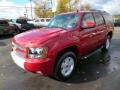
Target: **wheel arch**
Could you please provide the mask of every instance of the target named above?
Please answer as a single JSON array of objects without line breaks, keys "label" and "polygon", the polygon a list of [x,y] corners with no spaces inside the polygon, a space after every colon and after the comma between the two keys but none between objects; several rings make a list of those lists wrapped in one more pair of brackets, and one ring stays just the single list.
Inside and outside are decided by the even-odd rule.
[{"label": "wheel arch", "polygon": [[113,36],[113,32],[111,31],[109,32],[108,32],[107,36],[110,36],[111,39]]},{"label": "wheel arch", "polygon": [[75,46],[70,46],[63,49],[57,53],[55,60],[54,70],[55,72],[55,68],[58,61],[57,59],[61,57],[65,52],[70,51],[74,52],[76,56],[76,58],[77,58],[79,54],[78,55],[79,52],[78,47],[74,45]]}]

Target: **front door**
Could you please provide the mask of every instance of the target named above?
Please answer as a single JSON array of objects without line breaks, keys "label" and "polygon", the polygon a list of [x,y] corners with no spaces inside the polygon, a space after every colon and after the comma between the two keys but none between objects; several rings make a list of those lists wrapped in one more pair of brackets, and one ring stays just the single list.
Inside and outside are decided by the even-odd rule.
[{"label": "front door", "polygon": [[80,46],[79,44],[80,48],[80,51],[82,55],[82,56],[86,55],[90,53],[94,50],[95,50],[97,43],[96,33],[96,29],[97,29],[95,25],[95,20],[92,13],[87,13],[83,16],[81,29],[82,29],[80,32]]}]

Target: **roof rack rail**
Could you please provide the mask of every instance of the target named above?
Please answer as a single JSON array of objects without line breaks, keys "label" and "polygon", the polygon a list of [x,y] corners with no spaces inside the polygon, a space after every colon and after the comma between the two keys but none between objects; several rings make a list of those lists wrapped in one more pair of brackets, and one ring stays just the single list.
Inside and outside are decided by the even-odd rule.
[{"label": "roof rack rail", "polygon": [[90,11],[100,11],[102,10],[90,9]]},{"label": "roof rack rail", "polygon": [[107,12],[102,10],[90,9],[90,11],[95,11],[102,12],[106,12],[107,14]]}]

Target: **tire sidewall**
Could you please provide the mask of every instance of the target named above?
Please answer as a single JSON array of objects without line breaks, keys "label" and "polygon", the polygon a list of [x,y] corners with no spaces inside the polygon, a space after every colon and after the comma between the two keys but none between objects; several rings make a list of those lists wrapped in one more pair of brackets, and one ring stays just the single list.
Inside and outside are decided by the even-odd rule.
[{"label": "tire sidewall", "polygon": [[[104,52],[109,50],[111,42],[111,40],[110,36],[107,36],[105,43],[103,45],[102,51]],[[106,45],[108,38],[109,40],[109,47],[107,48],[106,49]]]},{"label": "tire sidewall", "polygon": [[[60,58],[59,56],[57,64],[56,66],[55,75],[58,80],[66,80],[73,76],[74,73],[76,68],[76,60],[77,62],[76,55],[72,52],[68,52],[64,53]],[[66,76],[63,76],[61,72],[61,66],[65,58],[67,58],[68,57],[72,57],[74,61],[74,66],[73,70],[70,75]]]},{"label": "tire sidewall", "polygon": [[[108,40],[109,42],[109,47],[107,48],[108,47],[104,47],[108,50],[110,48],[111,40],[110,36],[107,36],[106,44]],[[107,44],[104,45],[107,46]]]}]

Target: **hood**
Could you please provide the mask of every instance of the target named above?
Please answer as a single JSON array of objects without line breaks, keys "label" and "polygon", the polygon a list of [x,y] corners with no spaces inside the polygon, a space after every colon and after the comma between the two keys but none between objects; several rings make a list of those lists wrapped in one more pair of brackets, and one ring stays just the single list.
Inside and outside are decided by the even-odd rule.
[{"label": "hood", "polygon": [[60,33],[62,33],[66,32],[66,30],[59,28],[40,28],[42,29],[37,29],[22,33],[18,35],[17,35],[13,38],[13,42],[22,46],[27,47],[36,47],[40,45],[41,44],[42,44],[56,36],[59,36]]}]

